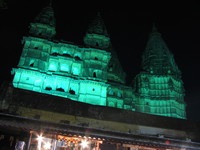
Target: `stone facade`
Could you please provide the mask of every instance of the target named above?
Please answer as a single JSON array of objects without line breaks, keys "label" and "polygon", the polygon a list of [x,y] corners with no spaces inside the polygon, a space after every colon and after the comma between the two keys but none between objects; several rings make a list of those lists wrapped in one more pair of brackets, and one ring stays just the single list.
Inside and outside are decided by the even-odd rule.
[{"label": "stone facade", "polygon": [[[157,31],[152,31],[152,35],[149,40],[147,47],[143,56],[143,71],[135,77],[133,87],[125,85],[125,74],[114,50],[102,18],[99,13],[91,24],[88,29],[83,40],[84,45],[78,45],[64,41],[59,41],[54,39],[56,32],[56,25],[54,16],[54,12],[51,6],[47,6],[41,12],[30,25],[29,36],[22,38],[23,48],[18,67],[13,69],[14,78],[13,83],[14,87],[38,92],[67,98],[76,101],[97,105],[113,107],[154,114],[180,118],[186,118],[185,113],[185,104],[183,98],[184,94],[182,81],[181,80],[180,71],[176,72],[177,68],[173,58],[167,49],[163,48],[163,41]],[[153,52],[155,57],[164,55],[160,53],[167,53],[161,58],[155,59],[151,59]],[[163,66],[155,63],[161,60],[168,65]],[[161,73],[156,72],[155,69],[160,70],[167,70],[167,74],[165,71]]]},{"label": "stone facade", "polygon": [[185,113],[184,92],[183,83],[181,79],[181,73],[177,66],[175,62],[172,54],[169,50],[157,29],[153,26],[152,34],[151,33],[145,50],[143,54],[142,65],[142,70],[136,77],[134,81],[134,89],[136,96],[136,110],[140,112],[144,112],[152,114],[158,114],[166,116],[173,117],[181,118],[186,115]]}]

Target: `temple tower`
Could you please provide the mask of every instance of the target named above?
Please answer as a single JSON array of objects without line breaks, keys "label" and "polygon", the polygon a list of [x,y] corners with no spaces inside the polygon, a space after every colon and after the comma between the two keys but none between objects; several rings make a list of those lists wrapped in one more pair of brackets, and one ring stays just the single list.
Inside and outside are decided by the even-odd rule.
[{"label": "temple tower", "polygon": [[108,35],[107,30],[105,26],[104,22],[100,14],[99,12],[93,21],[89,26],[86,34],[84,38],[84,43],[87,47],[91,47],[104,50],[109,51],[110,45],[111,47],[110,43],[110,39]]},{"label": "temple tower", "polygon": [[31,23],[30,24],[30,29],[29,31],[30,35],[34,36],[48,39],[52,39],[55,36],[56,32],[55,27],[56,29],[56,22],[55,20],[53,8],[52,7],[50,2],[49,6],[45,7],[39,14],[39,15],[35,17],[34,21]]},{"label": "temple tower", "polygon": [[[84,43],[84,46],[87,50],[85,54],[85,58],[84,60],[86,64],[86,67],[84,72],[84,76],[90,77],[91,79],[96,80],[100,80],[104,82],[108,81],[107,80],[107,77],[108,63],[110,59],[111,55],[110,50],[109,52],[110,46],[110,39],[107,33],[107,31],[100,13],[98,13],[91,24],[90,23],[87,31],[83,39]],[[109,56],[109,57],[106,56],[110,55]]]},{"label": "temple tower", "polygon": [[[55,20],[52,7],[50,5],[43,9],[30,25],[29,36],[25,36],[22,41],[23,45],[23,49],[18,66],[18,67],[13,69],[14,78],[13,83],[14,87],[30,90],[42,93],[64,97],[69,99],[91,104],[106,106],[107,94],[107,72],[111,53],[107,50],[109,46],[109,38],[103,40],[103,46],[101,41],[96,40],[105,36],[100,33],[96,29],[96,24],[94,24],[88,29],[89,34],[86,34],[85,40],[85,47],[81,46],[65,41],[54,40],[53,38],[56,33],[55,28]],[[99,19],[94,23],[100,24],[99,23]]]},{"label": "temple tower", "polygon": [[[84,38],[84,42],[85,46],[86,47],[90,50],[90,54],[91,58],[87,60],[85,59],[87,63],[88,68],[84,68],[89,72],[93,72],[93,79],[97,79],[101,77],[102,78],[101,81],[105,82],[106,80],[107,85],[108,85],[106,93],[107,96],[106,101],[106,106],[121,108],[128,109],[132,110],[132,95],[131,89],[123,85],[125,82],[125,74],[122,68],[118,58],[112,46],[110,37],[108,33],[105,24],[99,12],[93,21],[89,26]],[[104,54],[110,54],[109,60],[108,64],[105,58],[109,58]],[[107,79],[103,81],[102,79]],[[93,61],[90,60],[92,59]]]},{"label": "temple tower", "polygon": [[162,38],[160,33],[159,33],[156,28],[153,24],[153,28],[148,41],[144,52],[142,58],[142,71],[135,77],[134,84],[134,90],[136,94],[136,111],[153,114],[166,116],[180,118],[186,118],[185,110],[184,93],[183,83],[181,79],[181,73],[175,62],[172,54],[169,50],[167,46]]},{"label": "temple tower", "polygon": [[53,8],[50,4],[41,11],[30,25],[29,36],[24,36],[22,41],[23,47],[22,53],[17,67],[13,69],[12,73],[14,74],[13,83],[14,87],[52,95],[67,98],[66,100],[72,100],[95,105],[107,106],[159,115],[181,118],[185,118],[185,109],[183,84],[181,78],[181,73],[177,66],[171,53],[167,47],[160,34],[154,26],[149,38],[143,57],[142,66],[142,70],[136,77],[134,81],[134,87],[124,85],[126,75],[122,68],[116,53],[111,43],[111,41],[100,12],[89,26],[83,39],[84,45],[79,45],[62,40],[55,40],[54,37],[56,33],[56,25]]},{"label": "temple tower", "polygon": [[[103,20],[99,12],[96,17],[90,25],[84,38],[84,43],[86,47],[88,47],[93,48],[97,50],[101,50],[112,53],[111,54],[111,59],[109,62],[107,75],[107,79],[108,81],[112,81],[124,84],[126,75],[124,71],[123,70],[116,53],[114,50],[113,46],[112,46],[110,38]],[[98,59],[96,54],[95,58]]]}]

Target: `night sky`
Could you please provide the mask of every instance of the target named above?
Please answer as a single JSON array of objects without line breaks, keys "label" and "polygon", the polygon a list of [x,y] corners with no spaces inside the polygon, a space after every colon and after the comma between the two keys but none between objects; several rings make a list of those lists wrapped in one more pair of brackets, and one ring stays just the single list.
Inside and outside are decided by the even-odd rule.
[{"label": "night sky", "polygon": [[[159,3],[140,1],[140,3],[136,3],[133,1],[126,3],[121,1],[112,3],[101,1],[93,1],[93,3],[86,3],[77,1],[65,3],[68,0],[53,0],[53,7],[55,11],[57,34],[56,39],[61,39],[72,42],[76,44],[82,44],[83,38],[88,26],[99,11],[102,17],[103,18],[113,45],[117,53],[124,70],[127,74],[127,84],[130,84],[132,80],[140,70],[141,58],[147,42],[150,31],[151,33],[152,24],[155,23],[158,30],[160,32],[168,47],[174,55],[175,60],[182,72],[182,78],[186,92],[185,100],[187,104],[187,119],[195,121],[200,121],[200,55],[200,4],[189,2],[174,3],[167,1],[162,1]],[[18,61],[22,51],[21,41],[23,36],[28,34],[28,29],[29,23],[33,21],[34,17],[46,6],[48,5],[49,0],[14,0],[10,2],[5,1],[7,5],[5,9],[0,7],[0,35],[1,39],[0,80],[0,84],[4,81],[11,81],[12,77],[10,73],[12,68],[17,66]]]}]

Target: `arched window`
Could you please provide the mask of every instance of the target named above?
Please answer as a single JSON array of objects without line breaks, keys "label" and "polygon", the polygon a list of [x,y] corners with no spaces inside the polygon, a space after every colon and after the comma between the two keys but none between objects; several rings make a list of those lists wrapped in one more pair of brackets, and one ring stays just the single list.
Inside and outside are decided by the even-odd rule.
[{"label": "arched window", "polygon": [[97,77],[96,74],[96,72],[93,72],[93,77]]},{"label": "arched window", "polygon": [[29,65],[30,67],[34,67],[34,62]]},{"label": "arched window", "polygon": [[73,57],[68,53],[64,52],[62,55],[66,57]]},{"label": "arched window", "polygon": [[75,95],[76,94],[74,90],[70,88],[69,93],[73,95]]},{"label": "arched window", "polygon": [[33,59],[31,59],[29,65],[30,67],[34,67],[35,60]]},{"label": "arched window", "polygon": [[63,88],[59,87],[55,89],[57,90],[55,91],[58,91],[65,92]]},{"label": "arched window", "polygon": [[45,87],[45,90],[49,90],[48,91],[52,90],[52,86],[51,88],[49,85]]},{"label": "arched window", "polygon": [[82,60],[82,54],[80,53],[76,53],[75,55],[74,53],[74,58],[77,60]]},{"label": "arched window", "polygon": [[51,53],[51,55],[56,56],[58,55],[58,52],[55,52]]},{"label": "arched window", "polygon": [[78,56],[73,57],[76,59],[74,60],[80,60],[82,59]]}]

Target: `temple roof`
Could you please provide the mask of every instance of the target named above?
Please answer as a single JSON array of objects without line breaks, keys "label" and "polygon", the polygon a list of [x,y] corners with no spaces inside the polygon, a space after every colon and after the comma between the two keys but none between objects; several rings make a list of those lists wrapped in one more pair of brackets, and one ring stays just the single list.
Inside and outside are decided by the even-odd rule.
[{"label": "temple roof", "polygon": [[47,7],[43,8],[43,9],[36,17],[34,21],[34,22],[39,23],[45,24],[50,26],[54,27],[56,26],[56,22],[55,20],[53,8],[52,9],[51,2]]},{"label": "temple roof", "polygon": [[174,60],[173,55],[168,48],[165,42],[161,36],[161,35],[157,30],[157,29],[154,24],[152,28],[152,32],[150,34],[145,50],[143,54],[143,58],[142,65],[143,70],[157,74],[165,74],[167,73],[180,74],[180,71],[177,66]]},{"label": "temple roof", "polygon": [[87,32],[90,33],[95,33],[96,34],[108,36],[108,34],[103,20],[100,14],[100,13],[99,11],[96,17],[90,25]]}]

